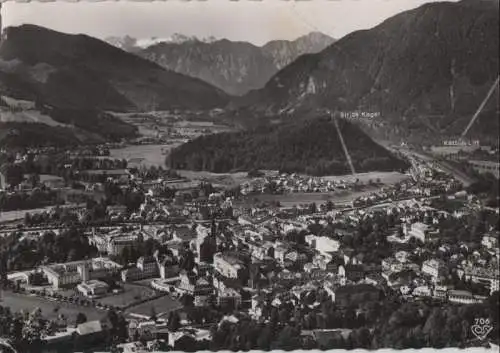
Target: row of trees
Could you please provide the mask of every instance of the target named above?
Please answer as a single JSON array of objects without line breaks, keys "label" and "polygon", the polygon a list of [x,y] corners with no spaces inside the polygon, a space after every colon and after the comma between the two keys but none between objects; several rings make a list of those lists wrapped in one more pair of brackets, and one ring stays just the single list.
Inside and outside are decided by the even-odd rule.
[{"label": "row of trees", "polygon": [[108,205],[122,205],[126,206],[128,212],[133,212],[137,210],[144,201],[145,197],[143,192],[136,188],[132,187],[127,187],[126,189],[122,189],[117,183],[111,182],[106,182],[104,185],[104,193],[107,206]]},{"label": "row of trees", "polygon": [[50,158],[44,158],[44,157],[34,160],[32,156],[29,156],[27,160],[20,165],[25,174],[47,174],[65,176],[70,172],[90,170],[104,170],[123,169],[127,168],[128,162],[124,159],[101,158],[89,157],[71,157],[64,154],[58,154],[60,155],[55,155]]},{"label": "row of trees", "polygon": [[60,199],[56,191],[50,190],[35,189],[31,192],[2,193],[0,193],[0,211],[22,210],[29,209],[38,208],[59,203],[63,203],[64,201]]},{"label": "row of trees", "polygon": [[[67,319],[63,314],[59,314],[56,319],[48,319],[38,307],[31,312],[14,312],[8,307],[0,306],[0,337],[7,339],[18,352],[35,353],[43,351],[46,344],[45,338],[56,333],[57,331],[66,329],[68,323]],[[118,314],[113,309],[101,320],[109,322],[109,329],[105,329],[102,335],[97,342],[91,342],[80,339],[76,334],[68,347],[61,347],[61,351],[81,351],[89,348],[88,344],[97,345],[103,348],[112,349],[116,344],[121,343],[128,339],[127,322],[122,314]],[[75,324],[86,322],[87,319],[84,314],[80,313],[75,317]]]},{"label": "row of trees", "polygon": [[74,261],[94,257],[98,255],[98,249],[90,245],[85,235],[79,230],[75,228],[71,228],[57,235],[52,232],[46,232],[41,239],[36,240],[32,240],[25,238],[12,244],[9,249],[2,252],[0,257],[6,262],[5,271],[11,271],[29,268],[33,268],[44,263],[52,263]]},{"label": "row of trees", "polygon": [[[322,312],[311,313],[304,316],[297,315],[297,320],[290,318],[285,309],[274,309],[269,321],[259,323],[242,317],[237,324],[225,322],[212,328],[213,339],[210,343],[210,349],[215,350],[227,349],[234,350],[244,350],[257,349],[261,350],[278,349],[288,350],[299,349],[348,349],[359,348],[370,349],[393,348],[399,349],[431,347],[439,348],[448,347],[465,347],[475,338],[470,329],[476,318],[489,319],[493,328],[498,322],[498,294],[484,304],[457,307],[427,304],[422,302],[400,304],[396,301],[388,300],[378,303],[363,303],[364,311],[374,318],[363,323],[353,308],[339,309],[326,318],[332,323],[328,325],[324,324]],[[314,339],[301,335],[303,330],[328,327],[337,328],[346,328],[346,320],[359,322],[343,335],[338,332],[330,335],[324,339]],[[487,338],[498,341],[498,332],[493,333]]]}]

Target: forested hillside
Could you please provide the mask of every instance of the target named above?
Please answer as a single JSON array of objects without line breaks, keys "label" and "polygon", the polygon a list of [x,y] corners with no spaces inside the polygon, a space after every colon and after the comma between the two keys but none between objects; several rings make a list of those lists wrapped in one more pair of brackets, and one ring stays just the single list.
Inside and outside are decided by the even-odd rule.
[{"label": "forested hillside", "polygon": [[[312,175],[346,174],[350,172],[334,123],[330,118],[318,118],[313,120],[301,123],[292,123],[276,126],[264,126],[252,130],[239,132],[218,134],[200,137],[173,150],[167,160],[167,165],[172,168],[179,169],[201,170],[215,172],[227,172],[240,170],[263,169],[270,169],[291,172],[302,172]],[[340,121],[339,125],[347,145],[357,172],[377,171],[390,171],[404,169],[407,165],[372,140],[357,127],[346,121]]]}]

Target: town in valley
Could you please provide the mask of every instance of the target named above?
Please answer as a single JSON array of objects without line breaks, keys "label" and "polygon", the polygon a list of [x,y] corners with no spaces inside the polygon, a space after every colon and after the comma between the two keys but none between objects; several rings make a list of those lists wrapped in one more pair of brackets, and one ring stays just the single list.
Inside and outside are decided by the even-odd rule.
[{"label": "town in valley", "polygon": [[[397,15],[376,26],[336,40],[320,33],[261,46],[224,39],[200,39],[178,35],[168,39],[151,39],[147,48],[131,37],[100,40],[88,36],[65,34],[30,23],[5,28],[0,45],[0,352],[17,353],[215,351],[284,350],[464,348],[477,347],[498,349],[499,249],[498,55],[488,56],[494,43],[498,54],[498,36],[486,34],[498,27],[498,15],[486,8],[499,2],[466,1],[430,3]],[[451,19],[474,24],[466,31],[471,38],[455,51],[478,53],[450,58],[436,49],[455,39]],[[370,55],[356,53],[358,47],[366,48]],[[435,39],[425,31],[436,26]],[[406,20],[415,14],[422,22]]]}]

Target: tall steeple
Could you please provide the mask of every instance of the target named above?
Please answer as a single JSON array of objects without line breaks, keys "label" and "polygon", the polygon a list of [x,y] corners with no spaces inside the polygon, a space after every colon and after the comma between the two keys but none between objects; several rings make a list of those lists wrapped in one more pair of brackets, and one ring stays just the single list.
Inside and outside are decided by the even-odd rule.
[{"label": "tall steeple", "polygon": [[213,219],[211,225],[211,237],[215,237],[216,235],[217,228],[216,224],[215,219]]}]

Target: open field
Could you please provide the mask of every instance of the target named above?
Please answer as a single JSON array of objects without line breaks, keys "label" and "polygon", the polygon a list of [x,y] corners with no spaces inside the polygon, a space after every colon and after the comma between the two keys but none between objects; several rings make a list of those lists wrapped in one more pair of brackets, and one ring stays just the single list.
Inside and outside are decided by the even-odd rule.
[{"label": "open field", "polygon": [[[55,302],[34,296],[14,293],[5,290],[0,300],[0,306],[9,307],[12,312],[15,312],[25,310],[31,311],[38,307],[42,310],[43,316],[52,319],[57,318],[59,314],[64,314],[70,324],[74,324],[74,322],[78,313],[84,313],[89,321],[99,319],[106,315],[106,311],[98,311],[96,308],[79,306],[68,303]],[[59,308],[58,311],[54,309]]]},{"label": "open field", "polygon": [[[20,220],[24,219],[26,213],[34,214],[36,213],[49,212],[56,207],[55,205],[38,208],[21,210],[5,211],[0,211],[0,223],[9,222]],[[83,203],[68,203],[61,206],[62,208],[67,207],[83,207],[87,204]],[[76,194],[83,194],[80,190],[69,189],[61,190],[61,193],[67,194],[71,193]],[[95,199],[101,200],[103,193],[95,192],[90,193]]]},{"label": "open field", "polygon": [[0,212],[0,223],[3,222],[8,222],[16,220],[23,219],[26,213],[40,213],[46,211],[50,211],[53,207],[54,206],[50,206],[41,208],[34,209],[20,210],[8,211],[4,211]]},{"label": "open field", "polygon": [[[295,205],[315,203],[319,204],[328,201],[339,204],[349,203],[360,197],[369,195],[379,189],[379,187],[371,186],[365,186],[365,190],[359,191],[338,190],[324,193],[320,192],[310,193],[290,193],[274,195],[270,194],[264,194],[250,195],[244,200],[236,203],[236,205],[241,204],[254,204],[260,202],[266,202],[279,201],[283,207],[291,207]],[[366,185],[370,180],[375,181],[380,178],[381,183],[385,185],[391,185],[409,178],[406,175],[395,172],[373,172],[357,174],[356,177],[362,183]],[[351,180],[354,176],[328,176],[322,178],[326,180]]]},{"label": "open field", "polygon": [[[230,187],[252,179],[247,177],[247,172],[227,173],[221,173],[221,174],[204,171],[199,171],[179,170],[178,173],[184,177],[194,180],[205,180],[217,185]],[[381,183],[388,185],[394,184],[408,178],[407,175],[397,172],[370,172],[368,173],[358,173],[355,177],[351,175],[329,176],[321,177],[322,179],[332,181],[338,181],[342,180],[347,181],[352,181],[357,178],[363,184],[380,179]]]},{"label": "open field", "polygon": [[153,310],[157,315],[161,315],[181,308],[182,307],[181,303],[167,295],[159,298],[151,301],[146,302],[130,308],[125,311],[126,313],[131,314],[135,314],[149,316]]},{"label": "open field", "polygon": [[364,184],[368,183],[370,180],[373,181],[380,179],[380,182],[388,185],[395,184],[410,177],[406,175],[398,172],[368,172],[366,173],[358,173],[355,177],[351,175],[337,176],[327,176],[322,178],[325,180],[334,181],[347,180],[351,180],[354,178],[359,179],[360,182]]},{"label": "open field", "polygon": [[226,173],[213,173],[205,171],[178,170],[177,172],[182,176],[189,179],[194,180],[200,180],[207,181],[211,182],[214,186],[231,187],[252,179],[247,177],[248,172]]},{"label": "open field", "polygon": [[147,166],[165,166],[165,159],[166,155],[162,154],[177,146],[180,142],[168,145],[133,145],[121,148],[114,149],[110,149],[110,158],[125,159],[133,164],[139,164]]}]

